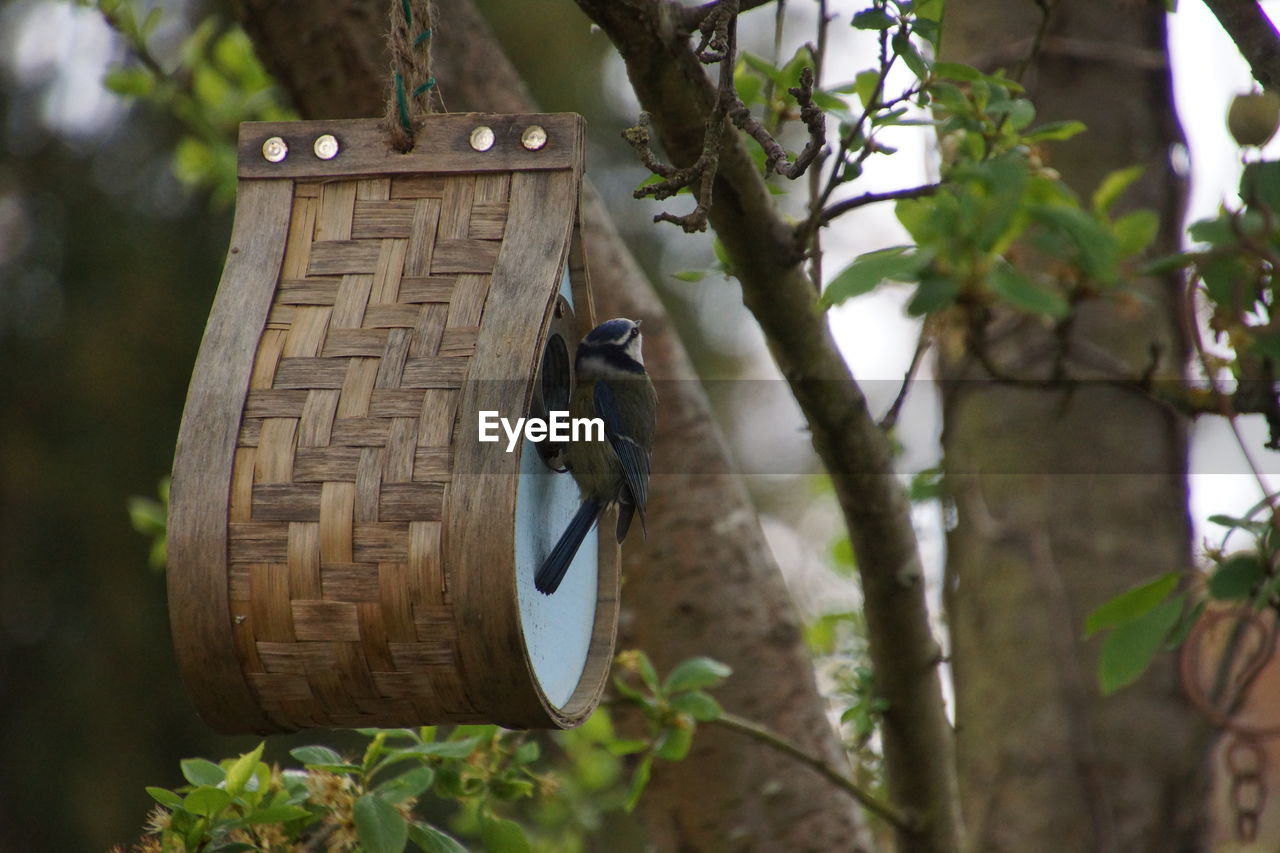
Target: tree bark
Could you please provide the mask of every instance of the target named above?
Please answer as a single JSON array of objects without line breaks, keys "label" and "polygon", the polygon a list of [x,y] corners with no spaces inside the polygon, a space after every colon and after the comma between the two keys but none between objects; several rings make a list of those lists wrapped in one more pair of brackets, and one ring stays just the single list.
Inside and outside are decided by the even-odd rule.
[{"label": "tree bark", "polygon": [[[942,357],[945,469],[958,519],[948,537],[947,600],[956,691],[961,790],[971,849],[978,851],[1189,851],[1202,849],[1208,731],[1179,691],[1173,655],[1161,655],[1140,682],[1106,699],[1099,696],[1094,673],[1099,642],[1082,639],[1083,617],[1100,603],[1146,578],[1191,567],[1187,490],[1187,429],[1180,416],[1149,400],[1101,383],[1068,393],[996,385],[967,358]],[[1039,54],[1029,66],[1028,91],[1041,120],[1083,119],[1089,132],[1051,150],[1051,163],[1085,199],[1109,171],[1141,163],[1147,170],[1120,206],[1154,208],[1163,223],[1154,253],[1176,249],[1182,214],[1183,184],[1170,165],[1170,149],[1183,140],[1173,112],[1169,69],[1157,61],[1165,49],[1163,4],[1077,0],[1055,4],[966,0],[948,4],[944,58],[981,63],[995,44],[1030,50],[1042,21],[1040,7],[1052,10]],[[1112,302],[1089,304],[1075,325],[1075,339],[1106,351],[1141,375],[1156,343],[1162,353],[1159,376],[1182,378],[1187,350],[1177,283],[1149,279],[1138,284],[1146,300],[1138,307]],[[1004,318],[994,360],[1020,375],[1048,376],[1054,344],[1040,325]]]},{"label": "tree bark", "polygon": [[[839,767],[846,762],[815,685],[812,666],[791,601],[688,358],[652,288],[621,241],[597,195],[587,191],[585,240],[599,316],[633,316],[644,319],[646,363],[660,390],[660,411],[646,540],[634,535],[624,548],[623,643],[647,650],[661,670],[693,655],[708,655],[730,664],[735,674],[715,693],[728,710],[766,724],[806,750]],[[847,795],[790,759],[732,733],[704,727],[685,762],[657,765],[640,811],[655,850],[860,850],[864,829]],[[241,16],[262,60],[306,118],[381,115],[387,65],[382,40],[387,4],[370,0],[340,4],[240,0]],[[537,107],[470,0],[438,0],[433,70],[453,111],[529,112]]]}]

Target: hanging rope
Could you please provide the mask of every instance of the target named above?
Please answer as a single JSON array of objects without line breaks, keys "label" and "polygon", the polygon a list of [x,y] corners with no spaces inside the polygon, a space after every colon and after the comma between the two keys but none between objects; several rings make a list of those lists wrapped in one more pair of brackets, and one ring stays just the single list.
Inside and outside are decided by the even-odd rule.
[{"label": "hanging rope", "polygon": [[391,80],[386,113],[386,124],[392,145],[397,151],[408,152],[413,146],[417,124],[422,115],[431,112],[431,93],[437,83],[431,75],[431,44],[434,20],[430,0],[391,0],[389,44],[391,57]]}]

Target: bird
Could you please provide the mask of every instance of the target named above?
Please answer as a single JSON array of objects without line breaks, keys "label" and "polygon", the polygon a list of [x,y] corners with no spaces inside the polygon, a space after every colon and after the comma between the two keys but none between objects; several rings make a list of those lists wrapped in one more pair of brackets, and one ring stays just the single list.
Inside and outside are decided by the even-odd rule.
[{"label": "bird", "polygon": [[605,441],[571,441],[564,449],[563,460],[579,488],[581,502],[578,510],[535,575],[535,589],[549,596],[558,589],[582,542],[607,508],[616,504],[619,508],[616,532],[618,544],[624,540],[635,516],[639,517],[642,529],[647,536],[645,517],[651,462],[651,450],[656,427],[657,395],[643,363],[640,322],[617,317],[599,324],[582,339],[575,352],[575,385],[568,405],[571,418],[599,418],[603,423]]}]

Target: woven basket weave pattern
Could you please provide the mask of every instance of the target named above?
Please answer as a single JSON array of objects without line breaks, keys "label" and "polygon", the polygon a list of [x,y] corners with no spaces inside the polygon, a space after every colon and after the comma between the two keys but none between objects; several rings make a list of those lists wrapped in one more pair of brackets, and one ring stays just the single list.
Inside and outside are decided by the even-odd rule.
[{"label": "woven basket weave pattern", "polygon": [[250,686],[267,715],[281,727],[403,725],[406,720],[478,720],[477,708],[464,691],[442,538],[452,468],[451,435],[506,222],[510,172],[297,183],[280,279],[256,356],[232,474],[228,538],[230,601],[235,643]]}]

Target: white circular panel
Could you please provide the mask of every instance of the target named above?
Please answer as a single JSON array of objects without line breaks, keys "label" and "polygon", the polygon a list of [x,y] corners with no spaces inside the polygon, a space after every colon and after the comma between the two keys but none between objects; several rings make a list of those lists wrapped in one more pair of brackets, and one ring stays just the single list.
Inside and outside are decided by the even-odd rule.
[{"label": "white circular panel", "polygon": [[[517,493],[515,539],[515,566],[523,636],[536,679],[550,704],[562,709],[570,700],[584,672],[593,629],[597,602],[598,528],[594,527],[584,539],[558,590],[546,596],[534,588],[534,575],[578,509],[580,500],[577,486],[570,474],[552,472],[542,461],[534,444],[526,440],[521,449],[521,474]],[[563,273],[560,293],[572,304],[568,270]],[[565,341],[572,356],[578,341]]]}]

